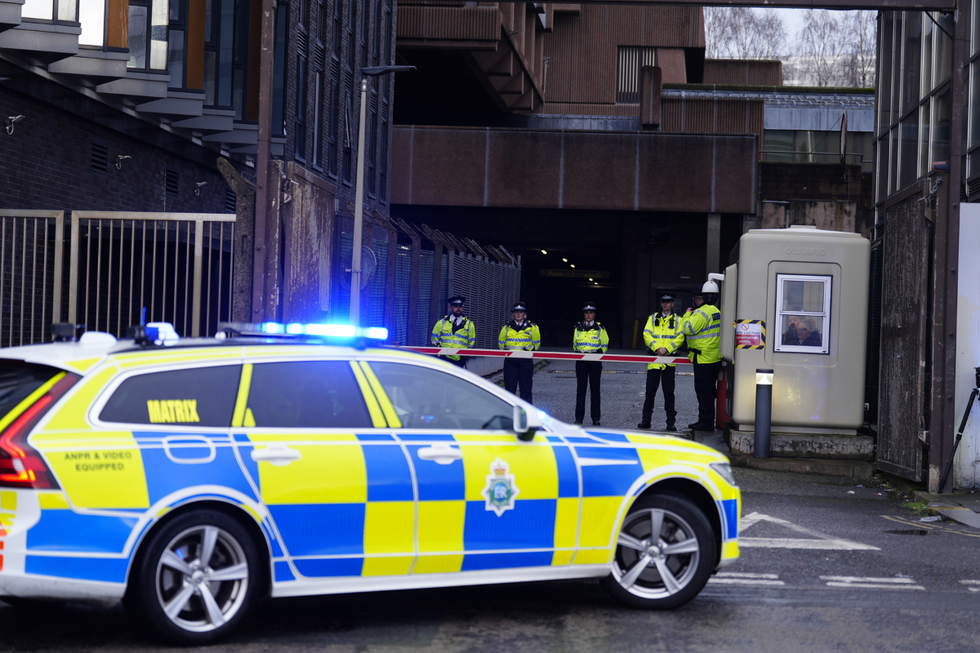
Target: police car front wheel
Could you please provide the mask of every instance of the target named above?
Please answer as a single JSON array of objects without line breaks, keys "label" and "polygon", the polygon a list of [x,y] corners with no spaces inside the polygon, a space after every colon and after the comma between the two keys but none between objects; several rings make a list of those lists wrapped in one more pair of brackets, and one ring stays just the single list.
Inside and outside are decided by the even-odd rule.
[{"label": "police car front wheel", "polygon": [[694,503],[683,497],[670,494],[642,497],[638,499],[624,520],[618,537],[612,573],[603,580],[604,587],[617,599],[629,605],[642,608],[667,609],[680,606],[694,598],[703,588],[711,574],[715,559],[713,531],[706,517]]},{"label": "police car front wheel", "polygon": [[254,601],[258,586],[258,555],[251,537],[245,528],[234,519],[220,512],[209,510],[202,510],[182,515],[167,523],[151,537],[134,571],[126,602],[156,632],[170,641],[181,644],[203,644],[231,631],[245,616]]}]

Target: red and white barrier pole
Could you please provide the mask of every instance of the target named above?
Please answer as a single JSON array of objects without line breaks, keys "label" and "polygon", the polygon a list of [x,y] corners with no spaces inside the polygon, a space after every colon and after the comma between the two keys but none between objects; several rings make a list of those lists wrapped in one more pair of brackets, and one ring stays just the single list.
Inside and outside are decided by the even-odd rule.
[{"label": "red and white barrier pole", "polygon": [[450,355],[524,358],[554,360],[615,362],[624,363],[636,363],[649,364],[653,363],[668,364],[690,364],[690,360],[686,357],[585,353],[537,351],[514,350],[468,349],[429,347],[417,347],[413,346],[401,348],[424,354],[435,355]]}]

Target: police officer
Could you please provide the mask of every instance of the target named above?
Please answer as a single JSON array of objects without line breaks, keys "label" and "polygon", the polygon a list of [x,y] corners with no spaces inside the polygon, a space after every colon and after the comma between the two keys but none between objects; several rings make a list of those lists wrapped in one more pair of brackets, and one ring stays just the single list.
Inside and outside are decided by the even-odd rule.
[{"label": "police officer", "polygon": [[[644,342],[649,353],[658,356],[668,356],[676,352],[684,340],[682,329],[684,319],[673,312],[674,298],[673,293],[665,292],[660,295],[661,310],[648,318],[643,333]],[[641,420],[636,428],[649,429],[657,391],[662,381],[666,419],[665,431],[672,432],[676,431],[675,388],[675,365],[663,363],[649,363],[647,369],[645,398]]]},{"label": "police officer", "polygon": [[[511,308],[513,319],[503,326],[498,337],[498,345],[501,350],[524,350],[531,351],[539,349],[541,341],[540,330],[536,324],[526,319],[526,307],[523,302],[519,301]],[[503,368],[505,390],[515,394],[520,386],[520,398],[532,404],[532,381],[534,364],[532,359],[509,357],[505,359]]]},{"label": "police officer", "polygon": [[[456,295],[447,299],[451,311],[443,318],[436,322],[432,330],[430,341],[433,346],[444,348],[454,348],[459,349],[475,347],[475,326],[473,321],[463,315],[464,297]],[[458,355],[441,355],[439,356],[461,367],[466,367],[466,358]]]},{"label": "police officer", "polygon": [[683,327],[683,331],[693,365],[695,390],[698,401],[699,415],[698,421],[688,426],[694,430],[714,430],[716,391],[715,387],[721,363],[720,342],[721,312],[715,305],[718,299],[719,288],[714,281],[709,280],[700,288],[693,291],[694,307],[687,310]]},{"label": "police officer", "polygon": [[[591,388],[591,417],[594,426],[600,425],[601,410],[600,405],[600,382],[602,367],[601,361],[576,361],[577,392],[576,397],[575,424],[583,424],[585,412],[585,397],[587,388]],[[573,351],[581,353],[605,353],[608,347],[609,339],[608,334],[602,325],[596,321],[596,305],[588,301],[583,307],[584,320],[576,325],[573,336]]]}]

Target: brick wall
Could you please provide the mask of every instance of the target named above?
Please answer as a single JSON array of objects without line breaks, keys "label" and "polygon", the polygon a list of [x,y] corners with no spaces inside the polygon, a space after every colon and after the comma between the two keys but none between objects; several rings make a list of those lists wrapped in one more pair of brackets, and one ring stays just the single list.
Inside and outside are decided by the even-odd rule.
[{"label": "brick wall", "polygon": [[[0,133],[0,208],[17,209],[135,211],[226,213],[226,191],[230,190],[215,166],[207,166],[14,91],[5,90],[0,96],[0,116],[25,115],[24,119],[16,123],[13,134]],[[104,173],[93,171],[93,143],[104,146],[107,157],[107,169]],[[176,196],[167,192],[167,170],[176,176]],[[121,170],[115,167],[118,154],[131,157],[121,161]],[[206,182],[198,196],[193,195],[197,182]],[[218,159],[216,153],[207,158]]]}]

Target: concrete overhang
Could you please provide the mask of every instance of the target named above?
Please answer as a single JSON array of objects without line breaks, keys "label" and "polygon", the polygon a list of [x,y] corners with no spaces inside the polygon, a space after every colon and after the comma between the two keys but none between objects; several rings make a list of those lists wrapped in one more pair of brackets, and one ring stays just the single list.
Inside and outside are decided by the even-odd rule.
[{"label": "concrete overhang", "polygon": [[32,21],[26,22],[0,33],[0,49],[21,56],[32,62],[46,64],[77,55],[79,51],[78,38],[82,30],[77,24],[68,25]]},{"label": "concrete overhang", "polygon": [[537,208],[755,214],[757,198],[757,136],[753,134],[688,134],[653,132],[577,132],[547,130],[395,126],[393,137],[391,200],[394,204],[486,207]]},{"label": "concrete overhang", "polygon": [[0,31],[12,28],[21,24],[21,14],[23,5],[25,0],[0,0]]}]

